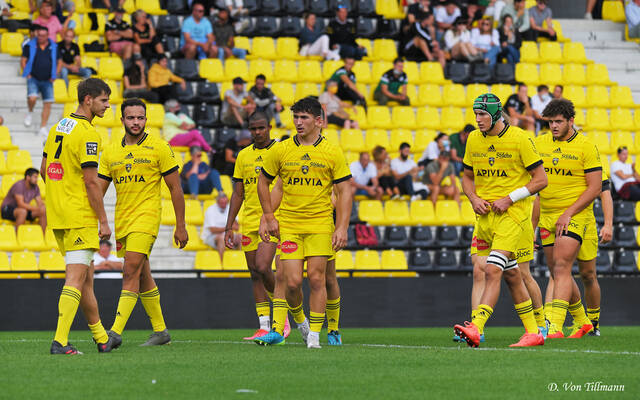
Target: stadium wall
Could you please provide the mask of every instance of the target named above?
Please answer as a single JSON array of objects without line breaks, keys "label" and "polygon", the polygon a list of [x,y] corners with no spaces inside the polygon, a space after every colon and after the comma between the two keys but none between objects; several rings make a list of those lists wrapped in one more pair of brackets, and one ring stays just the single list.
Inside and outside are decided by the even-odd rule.
[{"label": "stadium wall", "polygon": [[[340,279],[342,294],[341,326],[345,328],[352,327],[398,327],[447,326],[468,319],[471,278],[466,276],[449,276],[445,278],[435,275],[421,278],[348,278]],[[158,279],[162,305],[169,329],[255,328],[256,320],[254,304],[251,297],[251,285],[249,279]],[[63,284],[62,280],[44,280],[0,280],[0,302],[3,306],[0,316],[0,330],[55,330],[59,292]],[[639,278],[608,278],[600,278],[603,296],[601,305],[604,325],[626,325],[639,324],[636,309],[628,306],[637,302]],[[104,325],[111,326],[121,288],[120,280],[97,279],[95,283],[96,292]],[[497,326],[518,326],[520,322],[514,310],[508,290],[503,286],[500,299],[490,323]],[[149,323],[142,306],[138,303],[127,326],[132,329],[150,329]],[[73,329],[87,329],[84,317],[78,312]]]},{"label": "stadium wall", "polygon": [[548,6],[551,8],[553,15],[553,19],[583,19],[585,14],[587,0],[549,0]]}]

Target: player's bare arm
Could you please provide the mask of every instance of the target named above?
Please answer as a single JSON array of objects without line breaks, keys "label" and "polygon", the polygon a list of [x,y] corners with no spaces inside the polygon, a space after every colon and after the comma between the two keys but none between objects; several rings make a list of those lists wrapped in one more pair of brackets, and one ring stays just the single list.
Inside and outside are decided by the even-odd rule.
[{"label": "player's bare arm", "polygon": [[[529,172],[532,178],[525,186],[530,196],[531,195],[535,194],[547,187],[548,181],[547,176],[544,170],[544,166],[541,164]],[[493,202],[492,209],[499,214],[504,213],[514,202],[514,194],[509,194],[509,195]]]},{"label": "player's bare arm", "polygon": [[479,215],[483,215],[487,214],[490,210],[491,204],[477,196],[475,189],[474,177],[472,169],[465,168],[463,172],[462,183],[462,187],[465,194],[469,199],[472,205],[474,212]]},{"label": "player's bare arm", "polygon": [[613,202],[610,190],[606,190],[601,192],[600,196],[602,208],[604,216],[604,224],[600,231],[599,235],[602,243],[607,243],[612,240],[613,210]]},{"label": "player's bare arm", "polygon": [[98,217],[99,225],[99,235],[100,239],[107,240],[110,238],[112,232],[109,226],[107,216],[104,208],[103,195],[97,172],[97,167],[85,167],[83,170],[83,177],[89,202],[92,208]]},{"label": "player's bare arm", "polygon": [[347,232],[351,212],[352,202],[351,179],[343,181],[334,185],[334,191],[336,195],[336,225],[335,230],[332,236],[332,246],[335,252],[336,251],[340,250],[346,246],[348,237]]},{"label": "player's bare arm", "polygon": [[185,224],[185,207],[184,196],[181,185],[178,171],[177,170],[163,177],[169,189],[176,219],[176,224],[174,236],[174,241],[181,249],[185,247],[188,241],[188,236]]},{"label": "player's bare arm", "polygon": [[601,192],[602,186],[602,170],[595,170],[585,174],[585,178],[587,183],[587,188],[573,204],[567,208],[563,214],[558,219],[556,223],[556,237],[560,237],[557,232],[568,233],[568,228],[572,217],[590,205]]},{"label": "player's bare arm", "polygon": [[244,185],[242,181],[234,181],[233,191],[230,199],[229,212],[225,228],[224,240],[226,248],[232,249],[236,246],[233,241],[234,235],[233,236],[234,225],[235,221],[244,200]]},{"label": "player's bare arm", "polygon": [[110,181],[106,179],[99,179],[98,181],[99,183],[103,198],[107,191],[110,184]]},{"label": "player's bare arm", "polygon": [[258,178],[257,189],[258,196],[262,207],[266,230],[261,235],[262,240],[266,242],[270,242],[270,236],[274,236],[279,239],[280,237],[278,220],[274,216],[269,188],[270,185],[273,180],[262,173]]},{"label": "player's bare arm", "polygon": [[[276,177],[276,182],[273,187],[270,195],[272,207],[274,212],[279,208],[283,195],[282,180]],[[260,220],[259,231],[260,238],[267,232],[267,225],[266,220],[263,213]]]}]

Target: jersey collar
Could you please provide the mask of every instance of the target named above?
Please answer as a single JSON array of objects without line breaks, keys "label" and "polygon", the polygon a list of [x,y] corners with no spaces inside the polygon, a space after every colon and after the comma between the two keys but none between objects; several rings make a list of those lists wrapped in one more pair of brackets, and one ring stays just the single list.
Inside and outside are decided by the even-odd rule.
[{"label": "jersey collar", "polygon": [[[568,143],[575,139],[577,137],[578,133],[578,132],[574,127],[574,131],[573,134],[565,141]],[[559,140],[557,140],[554,136],[553,140],[554,142]]]},{"label": "jersey collar", "polygon": [[[503,129],[497,136],[500,138],[505,134],[510,126],[509,124],[505,122],[504,125],[505,125]],[[485,137],[489,136],[487,134],[487,133],[482,132],[484,133],[481,134]]]},{"label": "jersey collar", "polygon": [[[276,141],[275,139],[271,139],[271,141],[263,148],[261,149],[268,149],[273,146]],[[253,149],[256,150],[257,150],[257,148],[254,142]]]},{"label": "jersey collar", "polygon": [[[143,143],[144,141],[148,136],[149,135],[145,132],[142,136],[138,141],[136,144],[137,145],[139,145]],[[121,142],[121,146],[124,147],[126,146],[124,135]]]},{"label": "jersey collar", "polygon": [[[317,140],[313,143],[313,146],[316,147],[320,144],[323,139],[323,137],[321,133]],[[294,143],[298,146],[300,146],[301,145],[298,139],[297,140],[297,135],[294,135],[293,138]]]},{"label": "jersey collar", "polygon": [[71,117],[77,119],[81,119],[86,121],[89,122],[89,119],[87,117],[80,115],[79,115],[75,113],[71,113],[70,116]]}]

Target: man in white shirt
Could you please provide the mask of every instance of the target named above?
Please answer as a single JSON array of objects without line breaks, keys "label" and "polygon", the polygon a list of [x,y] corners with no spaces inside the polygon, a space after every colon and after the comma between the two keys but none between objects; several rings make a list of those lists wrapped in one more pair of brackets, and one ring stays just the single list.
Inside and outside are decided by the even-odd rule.
[{"label": "man in white shirt", "polygon": [[423,167],[419,167],[410,157],[411,150],[409,143],[403,142],[399,148],[400,153],[399,157],[392,160],[390,165],[392,173],[398,184],[401,194],[412,196],[412,201],[416,195],[417,196],[413,186],[413,182]]},{"label": "man in white shirt", "polygon": [[[221,260],[225,249],[224,239],[226,222],[229,211],[229,202],[228,198],[223,192],[217,195],[216,204],[212,205],[205,211],[204,224],[201,234],[201,238],[206,245],[218,250]],[[238,249],[240,245],[241,235],[236,232],[233,237],[234,248]],[[236,220],[233,225],[234,232],[238,231],[239,226]]]},{"label": "man in white shirt", "polygon": [[107,278],[118,279],[122,277],[123,260],[112,253],[111,254],[112,244],[109,240],[101,240],[99,250],[95,252],[93,257],[94,267],[95,271],[101,271],[101,273],[95,275],[96,278]]},{"label": "man in white shirt", "polygon": [[437,30],[437,39],[440,40],[440,38],[448,29],[452,28],[455,21],[461,14],[460,10],[454,1],[450,0],[446,0],[442,6],[436,7],[434,12]]},{"label": "man in white shirt", "polygon": [[536,120],[536,134],[543,126],[548,125],[542,116],[542,112],[547,105],[552,99],[550,95],[548,85],[539,85],[537,88],[537,94],[531,98],[531,102],[530,102],[533,113]]},{"label": "man in white shirt", "polygon": [[625,163],[628,159],[628,150],[626,146],[622,146],[617,149],[618,160],[613,162],[611,166],[611,179],[615,189],[619,196],[625,200],[640,201],[640,176],[635,169],[635,163],[629,164]]},{"label": "man in white shirt", "polygon": [[368,152],[361,152],[360,154],[359,161],[355,161],[350,164],[350,170],[353,178],[352,181],[352,185],[353,195],[364,195],[370,198],[381,199],[383,194],[383,190],[378,183],[377,170],[374,164],[370,162],[370,156]]}]

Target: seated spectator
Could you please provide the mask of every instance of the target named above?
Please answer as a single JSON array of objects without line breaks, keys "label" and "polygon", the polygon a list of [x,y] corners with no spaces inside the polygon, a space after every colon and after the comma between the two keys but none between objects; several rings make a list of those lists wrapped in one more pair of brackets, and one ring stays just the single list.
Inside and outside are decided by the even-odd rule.
[{"label": "seated spectator", "polygon": [[628,159],[628,150],[626,146],[622,146],[617,149],[617,155],[618,159],[611,164],[611,179],[616,192],[623,200],[640,201],[640,175],[636,172],[635,163],[627,163]]},{"label": "seated spectator", "polygon": [[[212,205],[205,211],[204,222],[201,234],[201,238],[204,243],[212,248],[217,250],[222,260],[225,249],[224,237],[227,218],[229,211],[229,201],[227,197],[224,193],[218,193],[216,204]],[[240,249],[241,239],[241,235],[237,232],[239,228],[238,222],[234,220],[233,228],[234,232],[233,239],[234,249]]]},{"label": "seated spectator", "polygon": [[249,10],[244,7],[243,0],[224,0],[224,4],[226,8],[229,12],[232,18],[235,18],[239,16],[245,15],[245,16],[249,14]]},{"label": "seated spectator", "polygon": [[441,151],[450,150],[450,144],[449,137],[447,134],[440,132],[434,139],[433,141],[429,143],[427,147],[424,151],[419,161],[418,165],[425,166],[435,159],[437,159]]},{"label": "seated spectator", "polygon": [[[485,17],[489,17],[496,21],[500,21],[502,11],[506,5],[505,1],[501,0],[486,0],[483,2],[488,3],[485,9],[483,14]],[[506,0],[511,4],[514,0]]]},{"label": "seated spectator", "polygon": [[447,50],[450,54],[452,59],[456,60],[473,62],[478,60],[483,57],[480,52],[475,48],[471,42],[471,34],[467,27],[467,20],[462,17],[458,17],[454,23],[453,27],[446,32],[444,36],[444,42]]},{"label": "seated spectator", "polygon": [[[34,168],[27,168],[24,179],[14,183],[8,192],[1,205],[1,215],[3,219],[15,222],[15,228],[17,232],[18,227],[28,221],[34,221],[37,217],[44,233],[47,225],[46,210],[45,205],[41,197],[38,183],[39,171]],[[31,204],[34,199],[36,204]]]},{"label": "seated spectator", "polygon": [[[555,31],[552,27],[552,10],[547,6],[548,0],[536,0],[536,6],[534,6],[529,9],[530,21],[530,29],[522,34],[525,40],[536,41],[538,37],[544,37],[554,41],[558,39]],[[547,28],[542,27],[545,20]]]},{"label": "seated spectator", "polygon": [[629,35],[630,38],[640,38],[640,0],[632,0],[627,3],[625,8],[625,12]]},{"label": "seated spectator", "polygon": [[475,130],[474,126],[470,124],[467,124],[462,131],[453,134],[449,136],[451,161],[454,165],[456,175],[460,175],[463,169],[463,160],[465,153],[467,140],[471,132]]},{"label": "seated spectator", "polygon": [[138,59],[124,71],[123,82],[123,98],[141,98],[152,103],[159,103],[160,96],[155,92],[148,89],[144,63],[143,59]]},{"label": "seated spectator", "polygon": [[256,75],[255,84],[249,91],[249,95],[253,100],[255,104],[255,111],[260,111],[266,114],[269,119],[269,123],[273,119],[275,119],[276,127],[280,128],[282,125],[280,114],[283,110],[283,107],[280,99],[272,92],[270,88],[266,87],[266,77],[262,74]]},{"label": "seated spectator", "polygon": [[186,83],[184,79],[174,74],[168,67],[168,59],[164,54],[160,54],[156,63],[151,66],[148,73],[148,84],[151,89],[159,95],[159,102],[164,103],[168,100],[176,97],[176,93],[175,89],[171,83],[179,83],[183,91],[186,87]]},{"label": "seated spectator", "polygon": [[441,49],[436,39],[433,14],[429,13],[424,13],[424,18],[420,21],[416,21],[410,29],[408,36],[410,38],[404,47],[403,54],[408,60],[421,62],[422,61],[439,61],[443,68],[446,66],[446,62],[444,53]]},{"label": "seated spectator", "polygon": [[528,89],[526,85],[520,84],[517,92],[509,97],[505,105],[504,109],[510,120],[510,124],[531,131],[535,131],[535,119],[530,104],[530,99],[528,96]]},{"label": "seated spectator", "polygon": [[559,99],[563,98],[563,86],[561,85],[556,85],[554,88],[552,95],[552,99]]},{"label": "seated spectator", "polygon": [[336,125],[342,128],[349,129],[359,129],[359,125],[357,121],[351,119],[349,115],[345,110],[346,107],[350,107],[355,110],[355,105],[350,105],[340,100],[340,99],[336,94],[338,91],[338,84],[334,81],[328,80],[326,87],[326,91],[321,94],[318,99],[320,103],[324,106],[327,117],[327,123]]},{"label": "seated spectator", "polygon": [[381,105],[385,105],[390,101],[395,101],[406,106],[410,105],[410,100],[406,93],[408,80],[406,73],[403,71],[404,65],[404,61],[400,58],[396,58],[394,61],[394,67],[383,74],[374,92],[374,99]]},{"label": "seated spectator", "polygon": [[76,11],[75,3],[72,1],[66,1],[63,8],[67,15],[62,19],[59,18],[60,22],[62,22],[62,28],[61,33],[63,36],[65,32],[70,29],[74,30],[78,28],[76,25],[76,21],[72,18]]},{"label": "seated spectator", "polygon": [[163,54],[164,50],[160,39],[156,34],[155,29],[150,21],[146,12],[142,10],[137,10],[132,15],[133,24],[132,25],[134,43],[139,47],[139,52],[145,60],[149,60],[155,57],[159,54]]},{"label": "seated spectator", "polygon": [[397,181],[400,193],[411,196],[411,201],[421,198],[426,199],[427,195],[426,191],[422,190],[418,194],[414,189],[414,181],[417,177],[419,172],[423,168],[418,166],[410,157],[411,152],[410,145],[404,141],[399,147],[400,153],[398,158],[392,160],[390,167],[395,180]]},{"label": "seated spectator", "polygon": [[329,80],[337,83],[338,85],[337,95],[341,100],[350,101],[355,105],[362,105],[366,106],[365,96],[360,92],[356,86],[356,78],[355,74],[352,70],[355,63],[355,58],[344,58],[344,65],[336,70],[332,75]]},{"label": "seated spectator", "polygon": [[471,44],[482,53],[485,63],[492,66],[496,64],[497,58],[501,51],[500,44],[500,37],[498,31],[492,27],[493,23],[491,19],[485,18],[480,21],[477,28],[472,29],[471,34]]},{"label": "seated spectator", "polygon": [[39,17],[34,20],[33,23],[34,24],[42,26],[47,27],[48,31],[48,36],[52,41],[57,42],[57,34],[62,32],[62,26],[58,18],[53,13],[53,4],[48,1],[43,1],[40,6],[40,13]]},{"label": "seated spectator", "polygon": [[57,77],[56,71],[57,67],[57,44],[49,38],[47,27],[42,26],[38,26],[36,32],[36,36],[23,46],[22,56],[20,62],[20,66],[23,71],[23,77],[27,77],[27,90],[28,112],[24,120],[24,125],[29,128],[32,124],[32,113],[39,95],[42,95],[43,105],[41,117],[41,124],[38,133],[42,138],[48,136],[47,124],[51,109],[51,106],[54,101],[53,82]]},{"label": "seated spectator", "polygon": [[79,46],[74,42],[75,32],[71,29],[67,29],[63,35],[63,40],[57,44],[57,75],[64,80],[68,86],[69,82],[68,75],[70,74],[78,76],[84,79],[91,77],[93,71],[89,68],[83,68],[82,66]]},{"label": "seated spectator", "polygon": [[412,26],[418,21],[422,21],[424,18],[426,12],[434,15],[434,9],[432,5],[430,0],[420,0],[408,6],[407,11],[406,18],[402,21],[401,26],[401,45],[403,48],[409,38],[407,37]]},{"label": "seated spectator", "polygon": [[202,161],[202,148],[193,145],[190,149],[191,160],[184,164],[181,174],[183,193],[190,194],[193,199],[197,199],[197,194],[211,194],[214,188],[220,193],[224,191],[221,185],[219,172]]},{"label": "seated spectator", "polygon": [[224,99],[222,109],[222,117],[221,119],[223,124],[230,127],[246,127],[249,115],[255,111],[256,105],[252,98],[245,89],[245,81],[240,77],[233,78],[233,88],[226,91],[224,95]]},{"label": "seated spectator", "polygon": [[123,20],[123,16],[125,12],[121,7],[115,10],[113,19],[108,21],[105,26],[105,37],[108,43],[109,51],[115,53],[124,60],[129,60],[133,55],[135,53],[139,54],[139,47],[133,42],[133,31],[130,24]]},{"label": "seated spectator", "polygon": [[442,151],[437,158],[429,163],[425,168],[423,176],[423,182],[427,185],[432,202],[436,203],[440,194],[444,195],[445,198],[454,200],[460,204],[460,192],[456,184],[456,177],[455,168],[451,161],[450,153],[447,151]]},{"label": "seated spectator", "polygon": [[374,163],[370,163],[370,157],[368,152],[361,152],[360,154],[359,161],[355,161],[350,164],[350,170],[353,178],[351,182],[352,186],[353,195],[362,195],[379,200],[382,198],[384,192],[378,181],[378,174]]},{"label": "seated spectator", "polygon": [[436,36],[439,41],[446,31],[452,28],[457,18],[461,17],[461,12],[456,3],[452,0],[447,0],[440,3],[440,6],[436,7],[434,12],[436,25]]},{"label": "seated spectator", "polygon": [[221,9],[218,14],[215,24],[213,26],[213,32],[214,38],[218,51],[218,58],[222,60],[233,57],[244,59],[247,53],[246,49],[239,48],[235,47],[234,41],[235,31],[234,27],[229,17],[229,11],[226,9]]},{"label": "seated spectator", "polygon": [[372,154],[374,159],[373,163],[376,168],[377,172],[378,183],[383,190],[385,194],[391,197],[392,200],[400,197],[400,193],[397,182],[396,182],[390,166],[391,161],[388,153],[384,147],[380,146],[376,146],[373,150]]},{"label": "seated spectator", "polygon": [[512,5],[507,3],[502,10],[500,16],[501,21],[506,15],[510,15],[513,19],[515,28],[522,34],[530,29],[530,20],[529,11],[526,7],[526,0],[514,0]]},{"label": "seated spectator", "polygon": [[243,128],[237,138],[232,138],[227,141],[223,149],[223,155],[224,157],[221,170],[224,175],[233,176],[234,169],[238,154],[243,148],[251,144],[252,140],[251,133],[247,130]]},{"label": "seated spectator", "polygon": [[356,29],[355,24],[347,19],[348,12],[346,7],[343,5],[338,5],[338,8],[336,12],[336,18],[332,20],[327,28],[327,32],[330,39],[330,47],[331,49],[339,52],[341,58],[352,58],[356,60],[360,60],[367,55],[365,48],[357,44],[355,40],[356,36]]},{"label": "seated spectator", "polygon": [[521,46],[522,41],[520,33],[513,24],[513,20],[510,15],[506,15],[502,20],[502,24],[499,29],[499,38],[501,49],[499,57],[506,59],[508,63],[514,66],[520,61],[520,53],[519,49]]},{"label": "seated spectator", "polygon": [[307,56],[318,55],[322,56],[325,60],[339,60],[340,58],[339,51],[329,49],[329,37],[325,32],[315,28],[316,20],[316,15],[312,13],[309,13],[304,16],[305,24],[301,31],[299,39],[300,51],[299,50],[300,55],[305,57]]},{"label": "seated spectator", "polygon": [[218,49],[214,43],[213,29],[209,20],[203,17],[205,8],[201,3],[194,2],[192,6],[192,15],[186,18],[183,22],[181,31],[180,48],[186,58],[193,59],[214,58],[218,57]]},{"label": "seated spectator", "polygon": [[211,151],[211,147],[204,138],[201,133],[196,127],[195,122],[186,114],[182,112],[180,103],[174,99],[170,99],[164,105],[166,111],[163,126],[163,138],[172,146],[181,146],[192,147],[197,146],[201,148],[207,153]]},{"label": "seated spectator", "polygon": [[9,29],[10,25],[6,19],[5,21],[5,18],[9,18],[14,15],[13,14],[10,7],[7,3],[7,2],[3,0],[1,1],[0,2],[0,27],[4,28]]},{"label": "seated spectator", "polygon": [[97,271],[122,271],[123,265],[123,260],[119,258],[115,255],[111,253],[112,249],[112,243],[107,240],[100,240],[99,246],[100,246],[98,251],[94,253],[93,259],[94,265],[94,269]]},{"label": "seated spectator", "polygon": [[549,103],[552,99],[550,95],[548,86],[544,85],[539,85],[537,88],[537,94],[531,98],[531,107],[533,115],[536,120],[536,133],[542,128],[548,126],[547,121],[542,117],[542,113],[544,109]]},{"label": "seated spectator", "polygon": [[90,1],[92,8],[99,9],[106,9],[112,12],[118,9],[118,8],[122,8],[126,0],[92,0]]}]

